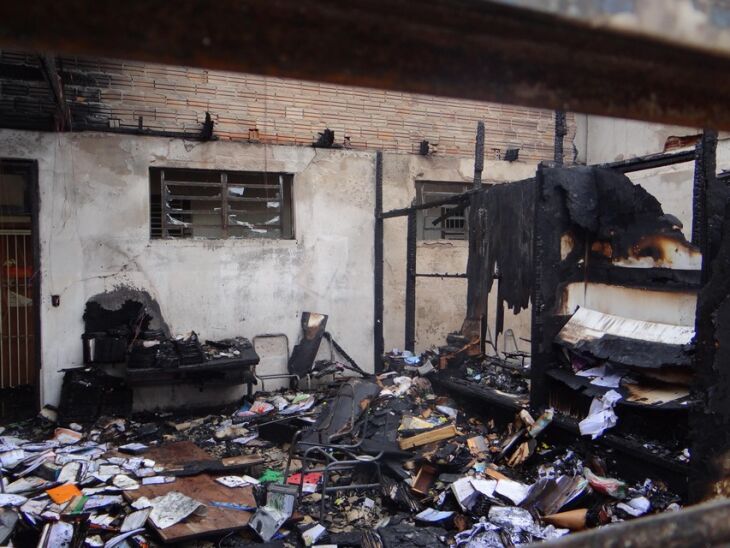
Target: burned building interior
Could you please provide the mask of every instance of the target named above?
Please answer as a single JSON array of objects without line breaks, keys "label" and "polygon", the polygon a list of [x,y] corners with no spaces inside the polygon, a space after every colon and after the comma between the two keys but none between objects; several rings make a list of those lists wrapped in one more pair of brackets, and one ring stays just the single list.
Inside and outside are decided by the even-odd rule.
[{"label": "burned building interior", "polygon": [[[681,2],[668,2],[664,29],[654,26],[651,7],[631,3],[567,2],[573,9],[536,6],[531,2],[441,0],[415,10],[408,1],[341,4],[286,0],[271,5],[223,0],[210,6],[183,0],[177,14],[161,8],[65,6],[0,6],[0,546],[49,548],[190,546],[369,547],[657,546],[720,546],[730,541],[730,211],[730,120],[723,91],[730,45],[716,2],[690,3],[705,23],[684,33]],[[40,14],[54,17],[61,31],[33,26]],[[340,47],[345,38],[362,40],[362,51]],[[113,18],[129,33],[111,32]]]}]

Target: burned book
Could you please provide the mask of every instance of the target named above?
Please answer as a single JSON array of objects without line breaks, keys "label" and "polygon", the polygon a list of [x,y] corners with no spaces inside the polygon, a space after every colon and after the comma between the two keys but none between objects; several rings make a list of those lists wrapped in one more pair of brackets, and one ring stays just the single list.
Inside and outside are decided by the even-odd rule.
[{"label": "burned book", "polygon": [[691,343],[694,336],[694,328],[690,327],[637,320],[600,312],[582,307],[577,310],[557,335],[556,342],[580,355],[620,365],[653,368],[660,368],[666,366],[691,366]]}]

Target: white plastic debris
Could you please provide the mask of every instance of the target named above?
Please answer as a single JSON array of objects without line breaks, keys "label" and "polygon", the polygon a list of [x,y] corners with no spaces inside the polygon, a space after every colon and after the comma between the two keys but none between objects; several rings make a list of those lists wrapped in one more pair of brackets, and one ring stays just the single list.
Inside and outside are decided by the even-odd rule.
[{"label": "white plastic debris", "polygon": [[622,510],[632,516],[638,517],[648,512],[651,507],[650,501],[645,497],[642,496],[631,499],[627,503],[622,502],[617,505],[617,508]]}]

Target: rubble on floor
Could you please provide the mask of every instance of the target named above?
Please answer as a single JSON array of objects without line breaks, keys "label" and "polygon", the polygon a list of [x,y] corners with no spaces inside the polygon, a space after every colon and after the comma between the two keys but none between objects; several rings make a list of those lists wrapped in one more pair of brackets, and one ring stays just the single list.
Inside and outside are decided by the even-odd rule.
[{"label": "rubble on floor", "polygon": [[340,378],[311,392],[288,390],[255,394],[252,400],[203,414],[163,412],[140,414],[127,418],[105,416],[92,423],[55,424],[48,409],[37,419],[7,426],[0,436],[0,464],[3,474],[0,507],[0,543],[16,546],[154,546],[200,539],[201,545],[234,547],[252,543],[282,546],[330,545],[379,547],[436,546],[511,546],[552,539],[575,531],[680,508],[683,501],[655,477],[635,484],[622,479],[611,451],[580,439],[569,445],[551,441],[552,409],[534,417],[524,408],[506,426],[472,412],[448,396],[435,394],[429,377],[434,374],[433,356],[391,355],[401,366],[376,378]]}]

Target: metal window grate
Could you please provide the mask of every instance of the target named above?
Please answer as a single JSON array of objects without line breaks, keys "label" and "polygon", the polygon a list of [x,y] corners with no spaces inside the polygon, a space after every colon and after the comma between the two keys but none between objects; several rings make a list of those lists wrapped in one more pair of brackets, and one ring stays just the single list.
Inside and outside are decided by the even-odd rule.
[{"label": "metal window grate", "polygon": [[[467,225],[465,212],[456,205],[448,205],[439,207],[417,211],[417,236],[419,240],[465,240],[467,236]],[[469,189],[469,185],[464,183],[417,181],[416,186],[417,205],[446,198],[465,192]]]},{"label": "metal window grate", "polygon": [[150,170],[150,234],[152,239],[197,238],[225,239],[230,238],[293,238],[291,194],[292,175],[281,173],[241,172],[160,168]]}]

